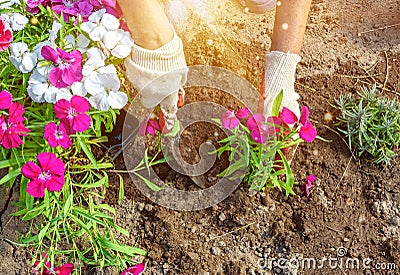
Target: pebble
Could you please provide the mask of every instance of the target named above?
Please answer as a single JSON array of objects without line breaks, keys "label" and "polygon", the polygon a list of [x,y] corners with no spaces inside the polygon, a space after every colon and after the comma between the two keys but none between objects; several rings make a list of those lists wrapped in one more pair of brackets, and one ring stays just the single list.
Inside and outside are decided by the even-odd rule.
[{"label": "pebble", "polygon": [[200,269],[198,274],[201,275],[209,275],[210,273],[204,270]]},{"label": "pebble", "polygon": [[145,207],[145,210],[150,212],[151,211],[153,210],[153,205],[149,204],[148,203]]},{"label": "pebble", "polygon": [[137,207],[138,211],[140,211],[140,212],[144,210],[145,206],[145,203],[141,202],[140,202]]},{"label": "pebble", "polygon": [[217,247],[213,247],[215,246],[211,247],[211,252],[212,254],[217,256],[221,254],[221,249]]},{"label": "pebble", "polygon": [[219,220],[222,222],[226,220],[226,215],[222,212],[219,216]]}]

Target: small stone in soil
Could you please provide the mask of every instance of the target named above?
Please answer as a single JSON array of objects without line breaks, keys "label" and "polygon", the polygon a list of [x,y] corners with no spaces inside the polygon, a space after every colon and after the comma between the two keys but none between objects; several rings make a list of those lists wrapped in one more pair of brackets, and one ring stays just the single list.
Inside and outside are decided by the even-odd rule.
[{"label": "small stone in soil", "polygon": [[153,206],[150,204],[146,204],[145,209],[145,210],[150,212],[151,211],[153,210]]},{"label": "small stone in soil", "polygon": [[211,252],[212,254],[217,256],[221,254],[221,249],[217,247],[213,247],[215,246],[211,247]]},{"label": "small stone in soil", "polygon": [[226,215],[222,212],[219,216],[219,220],[222,222],[226,220]]},{"label": "small stone in soil", "polygon": [[139,203],[137,207],[138,211],[140,211],[140,212],[144,210],[145,206],[145,203],[141,203],[143,202]]}]

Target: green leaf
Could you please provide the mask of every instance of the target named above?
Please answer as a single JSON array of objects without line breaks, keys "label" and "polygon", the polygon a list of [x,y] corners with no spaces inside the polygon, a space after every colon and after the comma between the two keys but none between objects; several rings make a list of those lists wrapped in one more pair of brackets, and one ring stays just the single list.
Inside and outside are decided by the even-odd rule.
[{"label": "green leaf", "polygon": [[124,182],[123,177],[119,174],[117,174],[119,178],[119,187],[118,200],[118,204],[121,204],[124,198]]},{"label": "green leaf", "polygon": [[281,157],[282,161],[283,162],[286,174],[286,179],[285,186],[282,186],[285,188],[286,192],[286,196],[288,196],[290,194],[295,195],[294,191],[292,189],[294,185],[294,176],[290,166],[284,154],[279,150],[277,151]]},{"label": "green leaf", "polygon": [[164,188],[162,187],[161,187],[155,184],[149,180],[138,173],[135,172],[136,177],[137,176],[146,183],[147,186],[152,190],[157,192],[162,190]]},{"label": "green leaf", "polygon": [[281,90],[275,98],[273,104],[271,114],[273,116],[279,116],[279,114],[283,98],[283,90]]},{"label": "green leaf", "polygon": [[145,250],[138,248],[125,245],[117,243],[112,242],[104,238],[101,238],[101,237],[97,239],[99,242],[104,247],[112,250],[121,252],[128,255],[133,256],[139,255],[146,256],[147,254],[147,252]]},{"label": "green leaf", "polygon": [[179,132],[181,128],[179,120],[175,120],[174,126],[170,132],[164,135],[167,137],[175,137]]},{"label": "green leaf", "polygon": [[77,135],[77,138],[80,145],[82,149],[85,153],[86,155],[89,159],[95,168],[98,169],[97,162],[93,154],[90,149],[87,145],[86,140],[82,140],[84,139],[80,136],[82,135]]},{"label": "green leaf", "polygon": [[67,216],[72,204],[73,200],[73,194],[71,193],[67,199],[63,208],[64,217],[65,216]]},{"label": "green leaf", "polygon": [[20,169],[16,169],[18,170],[11,170],[11,172],[10,172],[2,178],[0,180],[0,185],[4,184],[20,175],[21,174]]}]

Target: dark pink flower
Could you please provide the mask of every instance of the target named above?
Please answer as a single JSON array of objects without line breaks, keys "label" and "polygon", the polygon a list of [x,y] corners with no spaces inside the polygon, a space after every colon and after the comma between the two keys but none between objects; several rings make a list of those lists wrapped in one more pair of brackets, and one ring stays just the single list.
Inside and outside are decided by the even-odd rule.
[{"label": "dark pink flower", "polygon": [[227,111],[221,115],[221,123],[223,127],[229,129],[233,129],[237,127],[240,123],[240,120],[235,116],[235,112],[233,111]]},{"label": "dark pink flower", "polygon": [[43,5],[45,8],[49,1],[47,0],[28,0],[27,3],[27,11],[33,14],[35,14],[39,12],[39,6],[42,5]]},{"label": "dark pink flower", "polygon": [[141,274],[144,270],[145,266],[145,263],[142,263],[135,265],[127,268],[127,269],[120,273],[120,275],[137,275]]},{"label": "dark pink flower", "polygon": [[5,51],[9,46],[13,40],[13,34],[10,26],[3,16],[0,16],[0,51]]},{"label": "dark pink flower", "polygon": [[313,183],[315,182],[316,176],[314,175],[309,175],[306,179],[306,183],[305,188],[306,196],[308,197],[310,193],[310,189],[315,187],[315,185]]},{"label": "dark pink flower", "polygon": [[143,136],[144,136],[148,133],[153,136],[154,135],[156,131],[160,131],[160,127],[158,121],[154,118],[150,118],[152,119],[146,119],[143,121],[141,123],[139,127],[139,134]]},{"label": "dark pink flower", "polygon": [[239,119],[243,119],[248,117],[251,113],[251,111],[247,108],[242,108],[240,109],[235,112],[235,116]]},{"label": "dark pink flower", "polygon": [[3,110],[8,109],[10,106],[12,102],[12,94],[5,90],[1,90],[3,91],[0,91],[0,109]]},{"label": "dark pink flower", "polygon": [[290,110],[284,106],[280,114],[280,118],[286,123],[288,124],[292,124],[296,122],[299,122],[301,127],[300,126],[299,134],[302,139],[307,142],[311,142],[316,138],[317,134],[317,132],[309,120],[309,109],[305,106],[302,107],[301,116],[299,120],[298,120],[296,115]]},{"label": "dark pink flower", "polygon": [[48,258],[47,254],[43,252],[42,257],[43,257],[44,269],[42,273],[40,273],[37,269],[38,264],[39,266],[40,261],[40,257],[38,256],[36,261],[33,266],[33,274],[38,275],[67,275],[71,274],[74,268],[74,266],[72,263],[68,263],[56,268],[52,268],[50,262],[46,259]]},{"label": "dark pink flower", "polygon": [[31,161],[28,162],[21,167],[21,172],[26,178],[31,179],[26,188],[27,193],[34,197],[38,198],[42,198],[44,195],[45,188],[51,192],[60,191],[64,184],[65,179],[64,178],[65,166],[64,162],[60,159],[58,159],[54,153],[46,152],[41,152],[37,157],[38,165]]},{"label": "dark pink flower", "polygon": [[44,136],[47,141],[48,141],[49,145],[55,148],[59,145],[65,149],[69,148],[72,144],[72,142],[69,136],[64,124],[61,123],[58,127],[55,122],[50,122],[45,126],[44,131]]},{"label": "dark pink flower", "polygon": [[48,78],[52,85],[58,88],[64,88],[69,86],[75,82],[81,81],[83,77],[82,72],[82,56],[81,51],[75,50],[70,53],[66,52],[60,48],[54,49],[49,46],[43,46],[41,52],[42,56],[46,59],[53,62],[56,67],[50,70]]},{"label": "dark pink flower", "polygon": [[4,147],[8,149],[12,148],[16,148],[23,144],[21,136],[27,136],[27,133],[31,131],[25,127],[24,123],[25,119],[23,116],[24,111],[24,107],[19,103],[14,102],[10,105],[9,109],[9,113],[8,117],[3,116],[5,115],[0,116],[0,144]]},{"label": "dark pink flower", "polygon": [[71,102],[65,99],[58,100],[54,106],[54,111],[58,119],[60,119],[62,124],[64,124],[65,128],[69,134],[73,134],[77,132],[83,132],[90,127],[91,120],[89,116],[85,112],[89,111],[90,107],[90,103],[86,98],[76,95],[71,98]]}]

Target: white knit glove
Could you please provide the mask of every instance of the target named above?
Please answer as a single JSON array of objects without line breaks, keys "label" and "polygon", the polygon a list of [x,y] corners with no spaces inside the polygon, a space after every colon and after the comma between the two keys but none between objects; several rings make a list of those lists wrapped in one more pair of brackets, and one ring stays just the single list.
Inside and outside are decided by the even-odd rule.
[{"label": "white knit glove", "polygon": [[273,51],[266,55],[266,66],[264,78],[265,95],[264,106],[264,115],[269,116],[271,113],[274,100],[281,90],[283,90],[283,94],[282,107],[286,107],[295,113],[299,119],[300,115],[300,110],[298,102],[299,96],[294,90],[295,74],[297,65],[301,59],[300,55]]},{"label": "white knit glove", "polygon": [[176,117],[178,98],[178,92],[184,97],[183,87],[186,82],[187,78],[188,69],[184,55],[182,41],[174,31],[174,37],[167,43],[159,48],[154,50],[150,50],[134,45],[130,56],[126,58],[125,62],[127,78],[139,92],[139,96],[143,107],[150,109],[154,108],[159,104],[164,115],[167,131],[173,128]]}]

